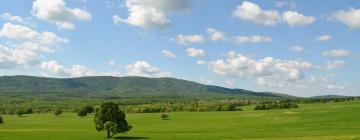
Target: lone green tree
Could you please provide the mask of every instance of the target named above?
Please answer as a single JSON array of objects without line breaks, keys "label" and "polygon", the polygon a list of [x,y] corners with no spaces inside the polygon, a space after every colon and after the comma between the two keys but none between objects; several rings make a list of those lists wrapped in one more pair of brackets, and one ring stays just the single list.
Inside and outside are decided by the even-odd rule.
[{"label": "lone green tree", "polygon": [[63,112],[61,108],[56,108],[58,109],[55,109],[54,115],[57,116],[61,115]]},{"label": "lone green tree", "polygon": [[125,113],[119,109],[118,105],[111,102],[105,102],[107,103],[102,103],[99,108],[96,109],[95,116],[94,115],[95,128],[99,131],[106,131],[107,137],[107,138],[111,138],[115,135],[119,133],[123,133],[129,131],[132,127],[132,126],[128,124],[125,118]]},{"label": "lone green tree", "polygon": [[93,113],[94,112],[94,108],[91,106],[83,106],[85,107],[81,107],[77,112],[77,115],[80,116],[87,116],[88,113]]},{"label": "lone green tree", "polygon": [[3,124],[4,123],[3,120],[2,116],[0,116],[0,124]]},{"label": "lone green tree", "polygon": [[162,120],[169,120],[169,115],[168,115],[164,113],[160,115]]},{"label": "lone green tree", "polygon": [[87,116],[87,114],[86,110],[82,109],[80,109],[79,111],[78,109],[77,115],[80,116]]},{"label": "lone green tree", "polygon": [[16,114],[20,117],[22,117],[22,115],[26,114],[25,111],[21,110],[17,111]]}]

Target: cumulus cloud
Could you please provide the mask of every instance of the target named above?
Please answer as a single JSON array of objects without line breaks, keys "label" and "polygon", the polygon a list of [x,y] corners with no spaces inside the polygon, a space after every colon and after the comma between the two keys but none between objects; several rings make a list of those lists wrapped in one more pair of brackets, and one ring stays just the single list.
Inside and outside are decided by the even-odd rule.
[{"label": "cumulus cloud", "polygon": [[[230,43],[235,43],[239,45],[246,43],[252,43],[269,42],[271,41],[271,37],[267,36],[256,35],[248,36],[241,35],[237,36],[227,37],[226,38],[225,33],[222,32],[213,28],[208,28],[207,30],[208,38],[209,40],[214,41],[224,41]],[[173,41],[180,45],[186,45],[205,42],[205,40],[203,36],[199,34],[191,35],[185,35],[181,34],[176,37],[171,39],[171,41]]]},{"label": "cumulus cloud", "polygon": [[210,85],[208,84],[213,84],[213,81],[210,79],[203,78],[199,78],[198,81],[203,84]]},{"label": "cumulus cloud", "polygon": [[351,55],[350,51],[342,49],[336,49],[332,50],[326,51],[321,54],[324,56],[339,57],[346,57]]},{"label": "cumulus cloud", "polygon": [[125,5],[128,10],[129,16],[125,19],[121,19],[121,21],[130,25],[145,28],[165,28],[171,25],[171,19],[168,19],[168,15],[172,14],[172,13],[184,11],[189,10],[191,7],[190,3],[192,1],[190,0],[139,0],[125,0]]},{"label": "cumulus cloud", "polygon": [[266,36],[254,35],[252,36],[239,36],[233,37],[233,41],[237,44],[241,45],[241,44],[250,42],[251,43],[269,42],[271,41],[271,37]]},{"label": "cumulus cloud", "polygon": [[110,60],[106,63],[110,66],[116,66],[116,64],[114,60]]},{"label": "cumulus cloud", "polygon": [[170,77],[172,74],[170,72],[166,72],[160,71],[160,69],[151,65],[145,61],[138,61],[132,64],[126,65],[126,69],[127,71],[126,75],[131,76],[137,76],[154,77]]},{"label": "cumulus cloud", "polygon": [[314,39],[319,42],[324,42],[328,41],[332,39],[332,36],[330,35],[320,35],[322,36],[318,36]]},{"label": "cumulus cloud", "polygon": [[267,84],[267,82],[266,82],[264,77],[260,77],[256,79],[255,82],[256,84],[261,85],[262,85],[262,86]]},{"label": "cumulus cloud", "polygon": [[213,72],[221,75],[231,76],[235,76],[241,78],[267,77],[271,77],[291,81],[299,80],[304,78],[304,71],[308,70],[312,68],[312,64],[308,62],[304,61],[292,60],[285,60],[275,59],[271,57],[266,57],[262,59],[256,60],[250,58],[232,51],[231,51],[226,54],[226,60],[221,60],[223,59],[208,62],[202,61],[198,63],[206,66]]},{"label": "cumulus cloud", "polygon": [[172,58],[176,58],[176,57],[175,53],[172,52],[168,50],[161,50],[163,51],[159,52],[159,54],[165,57]]},{"label": "cumulus cloud", "polygon": [[284,12],[282,16],[283,20],[287,22],[290,26],[302,26],[311,24],[315,22],[316,18],[311,16],[306,16],[302,14],[295,11],[288,11]]},{"label": "cumulus cloud", "polygon": [[96,72],[96,71],[86,67],[87,66],[77,64],[72,66],[71,68],[66,68],[54,60],[49,60],[51,61],[43,61],[40,65],[39,67],[44,70],[51,73],[55,74],[62,77],[74,77],[93,76],[117,76],[119,75],[118,72]]},{"label": "cumulus cloud", "polygon": [[236,84],[236,82],[231,80],[227,80],[226,82],[225,80],[225,85],[228,87],[234,87]]},{"label": "cumulus cloud", "polygon": [[40,68],[41,68],[47,71],[58,74],[64,76],[69,76],[71,75],[69,71],[67,70],[61,65],[56,61],[54,60],[50,60],[52,61],[45,61],[40,64]]},{"label": "cumulus cloud", "polygon": [[4,38],[13,45],[9,46],[4,46],[0,44],[0,68],[14,68],[24,66],[33,65],[39,62],[39,55],[46,53],[54,52],[55,49],[68,42],[68,39],[62,38],[51,32],[46,31],[42,32],[35,31],[28,27],[20,25],[16,25],[9,23],[5,23],[0,31],[0,38]]},{"label": "cumulus cloud", "polygon": [[276,1],[275,4],[276,7],[281,8],[286,6],[290,8],[291,9],[296,9],[297,5],[295,2],[296,1]]},{"label": "cumulus cloud", "polygon": [[200,49],[192,48],[187,48],[186,51],[188,56],[191,57],[200,57],[205,55],[205,54],[204,50]]},{"label": "cumulus cloud", "polygon": [[296,52],[305,52],[306,51],[303,47],[299,46],[294,46],[290,47],[290,50]]},{"label": "cumulus cloud", "polygon": [[200,43],[204,42],[204,39],[202,35],[185,35],[181,34],[179,35],[175,38],[171,40],[173,40],[177,43],[181,45],[186,45],[196,43]]},{"label": "cumulus cloud", "polygon": [[15,22],[21,24],[25,24],[25,21],[22,17],[13,15],[10,13],[6,12],[2,14],[1,15],[0,17],[5,20],[12,22]]},{"label": "cumulus cloud", "polygon": [[254,3],[247,1],[243,1],[241,5],[238,5],[236,9],[233,12],[233,16],[242,20],[262,24],[268,26],[272,26],[277,24],[281,17],[280,16],[278,12],[274,10],[265,10],[261,9],[261,7]]},{"label": "cumulus cloud", "polygon": [[87,21],[91,19],[91,14],[84,10],[85,9],[75,8],[71,8],[67,7],[65,2],[62,0],[37,0],[33,2],[32,9],[32,14],[36,17],[40,19],[56,25],[58,28],[65,29],[74,29],[75,27],[74,21]]},{"label": "cumulus cloud", "polygon": [[347,26],[351,29],[360,29],[360,9],[350,8],[347,10],[340,10],[332,14],[331,14],[330,18],[333,19],[337,20],[337,21],[341,22]]},{"label": "cumulus cloud", "polygon": [[326,88],[330,90],[342,90],[346,88],[343,86],[330,84],[330,86],[329,84]]},{"label": "cumulus cloud", "polygon": [[280,88],[284,88],[285,86],[285,82],[280,80],[281,81],[272,80],[270,80],[274,78],[264,77],[259,77],[254,80],[254,81],[257,85],[269,87]]},{"label": "cumulus cloud", "polygon": [[[237,7],[233,12],[233,16],[241,20],[246,21],[252,22],[265,25],[268,26],[273,26],[277,24],[282,21],[284,21],[290,25],[291,26],[302,26],[311,24],[315,22],[316,18],[312,16],[306,16],[296,11],[287,11],[285,12],[281,15],[278,11],[274,10],[265,10],[263,9],[258,5],[254,3],[247,1],[243,1],[242,4],[237,6]],[[285,5],[296,7],[296,3],[275,2],[277,7],[282,7]]]},{"label": "cumulus cloud", "polygon": [[113,18],[113,22],[115,25],[119,25],[121,22],[121,18],[117,15],[113,15],[112,20]]},{"label": "cumulus cloud", "polygon": [[18,48],[5,47],[5,46],[0,45],[0,68],[10,69],[13,68],[21,66],[30,65],[34,64],[38,61],[36,61],[37,55],[36,53],[30,50]]},{"label": "cumulus cloud", "polygon": [[45,45],[54,45],[62,43],[68,43],[68,40],[57,36],[57,35],[51,32],[46,32],[48,31],[41,32],[41,33],[31,29],[31,28],[25,26],[12,24],[13,23],[5,23],[2,28],[0,32],[0,37],[4,37],[6,38],[15,40],[20,41],[30,41],[38,44]]},{"label": "cumulus cloud", "polygon": [[344,66],[345,64],[346,66],[346,62],[342,60],[333,60],[335,61],[330,61],[326,62],[326,69],[332,69]]},{"label": "cumulus cloud", "polygon": [[222,41],[226,40],[225,35],[226,34],[222,32],[213,28],[209,28],[208,27],[207,32],[209,36],[209,39],[213,41]]}]

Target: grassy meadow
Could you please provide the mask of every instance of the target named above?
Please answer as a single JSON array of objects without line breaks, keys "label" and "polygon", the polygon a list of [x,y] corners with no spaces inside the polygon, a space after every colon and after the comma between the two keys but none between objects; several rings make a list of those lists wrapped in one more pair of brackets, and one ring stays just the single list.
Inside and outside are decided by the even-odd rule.
[{"label": "grassy meadow", "polygon": [[[278,139],[291,140],[360,140],[360,102],[341,102],[339,103],[311,104],[300,104],[300,108],[294,109],[268,110],[258,111],[253,110],[253,106],[243,107],[244,111],[230,112],[184,112],[168,113],[170,116],[170,120],[161,120],[159,113],[149,113],[127,114],[127,120],[134,128],[126,134],[119,134],[114,139],[162,139],[166,140],[203,139],[207,140],[216,139],[231,139],[278,140]],[[66,113],[57,117],[50,113],[46,114],[37,114],[25,115],[25,117],[19,117],[15,115],[4,115],[4,124],[0,124],[0,140],[78,140],[82,139],[87,140],[98,140],[105,139],[105,132],[96,132],[92,119],[92,115],[85,117],[79,117],[74,113]]]}]

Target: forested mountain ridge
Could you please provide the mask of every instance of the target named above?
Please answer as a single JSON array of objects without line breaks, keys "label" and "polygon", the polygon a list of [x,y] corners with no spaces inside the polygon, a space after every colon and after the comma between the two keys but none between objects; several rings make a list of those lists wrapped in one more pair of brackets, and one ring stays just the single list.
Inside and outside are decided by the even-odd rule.
[{"label": "forested mountain ridge", "polygon": [[241,89],[233,89],[210,85],[206,85],[190,81],[172,78],[157,78],[135,77],[121,77],[99,76],[88,77],[70,78],[52,78],[28,76],[0,76],[0,94],[5,93],[9,94],[14,93],[19,93],[35,95],[44,95],[42,94],[50,95],[67,96],[90,97],[146,97],[180,97],[219,98],[239,98],[244,97],[248,98],[255,97],[286,98],[292,98],[293,96],[282,94],[267,92],[257,92]]}]

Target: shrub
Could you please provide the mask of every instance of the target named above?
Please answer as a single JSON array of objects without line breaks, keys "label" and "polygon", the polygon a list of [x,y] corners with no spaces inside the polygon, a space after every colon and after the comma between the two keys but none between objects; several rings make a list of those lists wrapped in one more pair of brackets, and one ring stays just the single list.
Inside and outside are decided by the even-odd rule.
[{"label": "shrub", "polygon": [[32,108],[29,108],[25,110],[25,114],[32,114],[33,112]]},{"label": "shrub", "polygon": [[24,112],[26,111],[20,110],[19,111],[18,110],[16,114],[20,117],[22,117],[23,114],[27,114]]},{"label": "shrub", "polygon": [[169,119],[169,115],[166,114],[164,113],[160,115],[162,120],[168,120]]},{"label": "shrub", "polygon": [[56,108],[58,109],[55,109],[54,115],[58,116],[62,114],[63,112],[61,108]]},{"label": "shrub", "polygon": [[94,112],[94,108],[91,106],[85,106],[81,109],[83,110],[87,113],[93,113]]},{"label": "shrub", "polygon": [[77,110],[77,115],[80,116],[85,116],[89,113],[92,113],[94,110],[95,109],[91,106],[83,106],[85,107],[81,107],[81,108]]},{"label": "shrub", "polygon": [[3,120],[2,116],[0,116],[0,124],[3,124],[4,123]]},{"label": "shrub", "polygon": [[287,100],[283,101],[269,102],[267,102],[256,105],[254,109],[257,110],[262,110],[277,109],[285,109],[294,108],[298,108],[298,105],[293,102],[289,101],[285,101]]},{"label": "shrub", "polygon": [[79,109],[81,110],[78,110],[77,115],[80,116],[87,116],[87,112],[83,109]]}]

